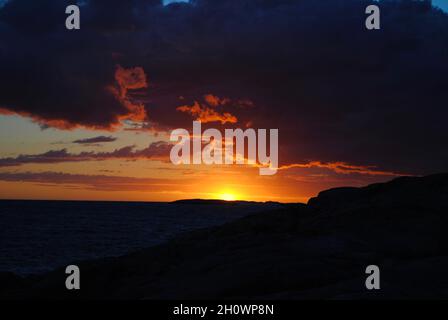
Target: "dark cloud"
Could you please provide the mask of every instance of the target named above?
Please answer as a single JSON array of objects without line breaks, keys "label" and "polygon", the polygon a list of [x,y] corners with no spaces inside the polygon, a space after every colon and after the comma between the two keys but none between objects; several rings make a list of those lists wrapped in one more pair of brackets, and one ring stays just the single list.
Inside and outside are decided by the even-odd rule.
[{"label": "dark cloud", "polygon": [[38,184],[55,185],[62,185],[66,187],[79,188],[106,191],[149,191],[154,192],[166,190],[167,187],[174,188],[181,188],[181,180],[176,181],[167,179],[140,178],[120,176],[98,175],[92,175],[74,174],[55,172],[23,172],[21,173],[0,173],[0,181],[15,182],[26,182]]},{"label": "dark cloud", "polygon": [[95,137],[83,139],[79,139],[72,142],[74,143],[77,144],[95,144],[102,143],[113,142],[117,140],[117,138],[116,137],[108,136],[99,136]]},{"label": "dark cloud", "polygon": [[[138,86],[128,85],[119,79],[133,66],[119,66],[115,60],[114,49],[120,50],[118,39],[107,34],[105,30],[92,29],[91,21],[106,17],[108,8],[121,7],[117,1],[90,1],[88,7],[82,9],[83,28],[79,31],[69,31],[65,29],[65,7],[74,1],[46,0],[38,1],[14,0],[7,3],[0,11],[0,68],[2,92],[0,96],[0,105],[3,109],[3,113],[17,113],[31,118],[43,125],[65,129],[69,129],[80,125],[92,128],[110,129],[118,125],[120,120],[137,118],[141,120],[144,114],[137,99],[133,99],[128,91],[145,88],[145,84]],[[137,69],[140,82],[144,74],[141,69]],[[120,14],[126,15],[126,11],[121,11]],[[132,0],[126,7],[132,6]],[[105,10],[99,10],[102,5]]]},{"label": "dark cloud", "polygon": [[[190,4],[161,5],[161,1],[119,1],[91,0],[83,7],[81,31],[70,32],[64,29],[64,0],[13,0],[0,10],[0,106],[7,110],[27,115],[50,126],[79,125],[109,128],[126,117],[140,122],[143,114],[151,121],[149,125],[159,128],[190,127],[192,115],[175,111],[180,106],[191,106],[208,93],[233,100],[248,99],[254,104],[252,108],[228,107],[225,111],[235,116],[240,126],[250,123],[254,128],[280,128],[280,158],[283,165],[316,161],[371,165],[394,172],[427,173],[448,169],[447,131],[445,125],[447,116],[448,26],[448,16],[440,11],[401,5],[392,1],[380,3],[382,14],[382,30],[369,32],[364,27],[365,7],[372,2],[363,0],[195,0]],[[139,66],[148,78],[147,86],[134,87],[134,80],[124,86],[117,76],[118,66],[130,71]],[[126,99],[121,96],[125,87]]]},{"label": "dark cloud", "polygon": [[0,167],[5,167],[20,166],[26,164],[46,164],[68,162],[93,161],[98,161],[114,159],[129,160],[143,159],[166,160],[169,158],[169,153],[172,146],[165,142],[156,142],[149,145],[147,148],[136,150],[134,146],[128,146],[117,149],[111,152],[83,152],[75,154],[67,151],[67,149],[53,150],[40,154],[30,155],[32,154],[24,154],[16,157],[0,158]]}]

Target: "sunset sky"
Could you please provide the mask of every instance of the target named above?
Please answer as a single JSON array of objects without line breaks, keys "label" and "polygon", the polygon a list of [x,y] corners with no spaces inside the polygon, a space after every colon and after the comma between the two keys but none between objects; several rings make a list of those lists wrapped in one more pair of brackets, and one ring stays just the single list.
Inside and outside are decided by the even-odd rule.
[{"label": "sunset sky", "polygon": [[[445,171],[448,167],[447,129],[448,15],[439,10],[428,12],[403,10],[393,4],[382,5],[382,30],[369,32],[364,28],[365,8],[371,2],[360,0],[280,0],[273,2],[258,0],[197,0],[192,3],[164,4],[158,0],[107,1],[99,0],[78,1],[81,9],[81,31],[65,30],[65,7],[74,1],[48,0],[12,0],[0,3],[0,199],[59,199],[137,201],[167,201],[192,198],[210,198],[292,202],[303,202],[325,189],[342,186],[359,186],[391,179],[401,175],[420,175]],[[171,130],[179,128],[191,129],[193,120],[202,120],[204,128],[279,129],[279,172],[272,176],[260,176],[257,167],[246,165],[173,165],[169,160]],[[435,5],[448,10],[448,1],[438,0]]]}]

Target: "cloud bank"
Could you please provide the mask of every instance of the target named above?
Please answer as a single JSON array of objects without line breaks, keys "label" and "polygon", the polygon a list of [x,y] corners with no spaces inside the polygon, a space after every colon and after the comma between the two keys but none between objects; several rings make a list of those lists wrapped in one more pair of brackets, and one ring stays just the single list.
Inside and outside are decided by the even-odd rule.
[{"label": "cloud bank", "polygon": [[[82,126],[99,129],[115,129],[125,120],[151,123],[160,128],[190,127],[192,118],[214,119],[212,124],[247,124],[259,128],[278,128],[280,132],[280,158],[284,165],[317,161],[324,163],[346,163],[377,167],[384,171],[421,174],[447,170],[448,158],[446,121],[448,94],[448,58],[448,16],[440,10],[422,10],[403,6],[392,1],[380,2],[382,13],[382,30],[371,33],[364,28],[365,8],[372,1],[356,0],[277,0],[197,0],[165,6],[159,0],[88,0],[82,8],[82,26],[80,32],[65,31],[62,13],[69,1],[53,0],[11,0],[0,9],[0,106],[3,114],[18,114],[29,117],[43,125],[66,129]],[[242,108],[232,104],[224,106],[213,97],[203,98],[208,93],[231,100],[251,100],[252,108]]]}]

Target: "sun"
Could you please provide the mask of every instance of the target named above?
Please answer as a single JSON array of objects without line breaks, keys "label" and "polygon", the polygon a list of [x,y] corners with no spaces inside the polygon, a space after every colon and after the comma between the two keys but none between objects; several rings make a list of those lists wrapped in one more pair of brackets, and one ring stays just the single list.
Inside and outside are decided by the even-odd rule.
[{"label": "sun", "polygon": [[219,196],[221,200],[228,201],[235,201],[237,199],[235,195],[230,193],[221,193],[223,194],[219,194],[221,195]]}]

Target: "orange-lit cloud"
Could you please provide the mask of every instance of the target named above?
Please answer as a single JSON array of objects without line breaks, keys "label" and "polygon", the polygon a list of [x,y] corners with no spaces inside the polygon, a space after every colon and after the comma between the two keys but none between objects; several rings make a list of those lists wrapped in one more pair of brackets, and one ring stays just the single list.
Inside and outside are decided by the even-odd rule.
[{"label": "orange-lit cloud", "polygon": [[124,97],[126,96],[128,90],[132,90],[144,88],[148,88],[147,78],[143,68],[139,67],[132,68],[126,69],[118,65],[115,74],[115,78],[120,88],[121,96]]},{"label": "orange-lit cloud", "polygon": [[144,121],[147,117],[145,107],[143,104],[134,102],[128,95],[128,91],[146,88],[148,87],[147,77],[142,67],[138,67],[126,69],[118,65],[115,74],[115,79],[118,85],[118,89],[115,87],[110,87],[110,89],[117,98],[129,111],[129,113],[117,117],[121,120]]},{"label": "orange-lit cloud", "polygon": [[206,94],[208,95],[204,95],[204,100],[209,106],[214,107],[219,107],[217,106],[228,104],[230,101],[230,99],[226,98],[221,98],[215,95],[211,94]]},{"label": "orange-lit cloud", "polygon": [[[0,108],[0,115],[4,115],[9,116],[17,115],[23,117],[28,118],[32,121],[38,124],[43,128],[48,128],[50,127],[63,130],[70,130],[75,129],[82,126],[75,123],[61,119],[46,119],[37,115],[32,114],[28,112],[22,111],[13,111],[6,108]],[[90,129],[103,129],[98,127],[94,126],[84,126]]]},{"label": "orange-lit cloud", "polygon": [[15,112],[11,111],[6,108],[1,108],[0,106],[0,115],[12,115],[16,114]]},{"label": "orange-lit cloud", "polygon": [[285,170],[297,168],[325,168],[340,174],[357,174],[377,176],[402,176],[407,174],[388,171],[383,171],[378,169],[374,166],[370,166],[354,165],[343,162],[330,162],[312,161],[307,163],[300,163],[285,165],[280,167],[279,170]]},{"label": "orange-lit cloud", "polygon": [[177,110],[183,112],[188,113],[195,117],[197,121],[201,121],[203,123],[216,122],[220,122],[221,124],[230,123],[237,123],[238,120],[237,117],[228,112],[220,112],[212,108],[214,108],[228,104],[230,101],[230,99],[224,98],[222,99],[218,97],[211,94],[204,95],[204,104],[197,101],[194,101],[193,105],[184,105],[177,108]]},{"label": "orange-lit cloud", "polygon": [[[28,118],[39,125],[43,128],[56,128],[62,130],[71,130],[79,128],[85,128],[93,130],[103,130],[114,131],[122,127],[121,121],[126,120],[141,122],[147,119],[147,115],[144,104],[140,102],[131,95],[131,90],[135,90],[144,89],[148,87],[147,77],[142,67],[129,68],[127,69],[117,65],[114,77],[115,83],[105,86],[102,90],[101,94],[107,96],[112,96],[121,106],[121,110],[115,110],[116,114],[110,115],[108,122],[103,122],[96,124],[89,123],[82,121],[77,121],[69,117],[65,118],[54,115],[50,118],[47,116],[43,116],[32,112],[17,110],[13,110],[7,107],[0,107],[0,115],[17,115]],[[92,105],[91,112],[95,111],[96,109],[105,106],[100,106]],[[91,116],[93,119],[99,115],[93,112]]]}]

